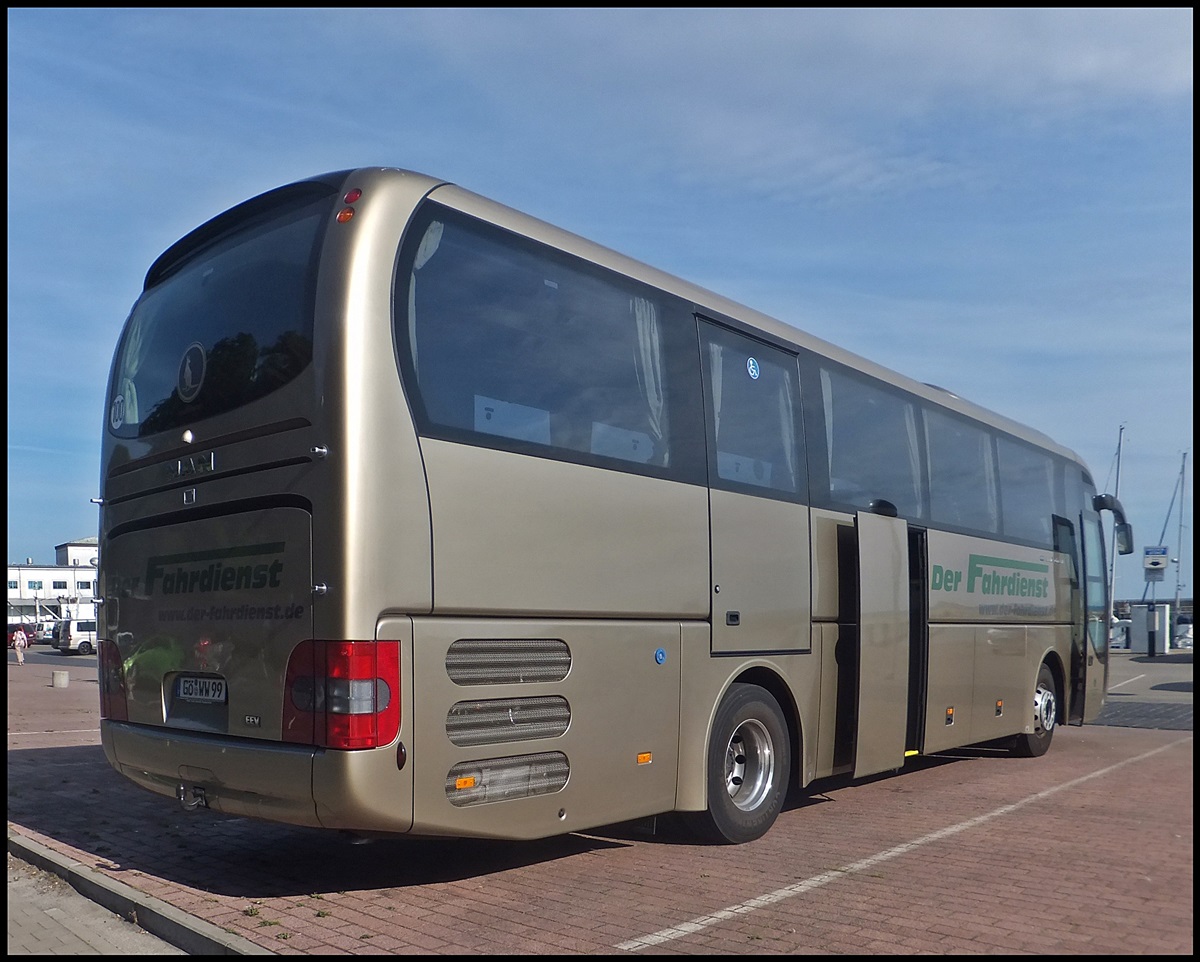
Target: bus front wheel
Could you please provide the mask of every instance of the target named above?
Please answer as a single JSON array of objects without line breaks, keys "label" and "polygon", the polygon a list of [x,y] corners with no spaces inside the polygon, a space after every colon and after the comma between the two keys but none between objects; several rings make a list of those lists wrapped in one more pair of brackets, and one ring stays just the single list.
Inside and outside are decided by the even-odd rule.
[{"label": "bus front wheel", "polygon": [[739,683],[732,685],[718,709],[710,739],[707,758],[707,811],[689,814],[687,819],[693,831],[704,839],[724,844],[749,842],[764,835],[777,818],[786,795],[790,772],[790,747],[786,722],[777,701],[768,691],[756,685]]},{"label": "bus front wheel", "polygon": [[1019,757],[1039,757],[1045,754],[1050,746],[1057,720],[1058,700],[1057,689],[1054,677],[1048,665],[1041,664],[1033,697],[1033,732],[1017,735],[1013,743],[1012,752]]}]

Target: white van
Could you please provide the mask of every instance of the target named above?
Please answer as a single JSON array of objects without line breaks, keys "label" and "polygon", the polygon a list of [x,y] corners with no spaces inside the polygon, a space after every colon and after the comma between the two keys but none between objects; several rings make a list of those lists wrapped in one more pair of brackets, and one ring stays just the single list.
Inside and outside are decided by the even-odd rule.
[{"label": "white van", "polygon": [[65,620],[60,623],[57,639],[57,647],[60,653],[67,654],[77,653],[87,655],[95,652],[97,643],[97,622],[93,620]]}]

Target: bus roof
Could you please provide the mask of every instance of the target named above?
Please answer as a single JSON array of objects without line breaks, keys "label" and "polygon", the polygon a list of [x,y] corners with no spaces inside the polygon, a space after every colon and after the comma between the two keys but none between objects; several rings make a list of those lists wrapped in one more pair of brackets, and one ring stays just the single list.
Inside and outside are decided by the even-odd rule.
[{"label": "bus roof", "polygon": [[916,380],[809,333],[800,328],[566,230],[447,181],[403,168],[369,168],[320,175],[309,179],[328,183],[364,175],[422,180],[425,196],[446,206],[486,220],[507,230],[551,245],[694,303],[699,309],[734,319],[776,340],[802,348],[869,375],[1054,452],[1084,466],[1080,456],[1038,430],[968,400],[944,388]]}]

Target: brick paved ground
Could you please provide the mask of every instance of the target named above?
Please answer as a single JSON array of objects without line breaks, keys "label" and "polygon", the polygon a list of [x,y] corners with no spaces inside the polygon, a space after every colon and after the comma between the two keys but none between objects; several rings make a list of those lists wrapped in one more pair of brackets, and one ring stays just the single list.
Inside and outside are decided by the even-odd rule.
[{"label": "brick paved ground", "polygon": [[55,858],[177,913],[210,939],[189,951],[297,954],[610,954],[620,951],[648,954],[1192,954],[1192,807],[1191,654],[1185,663],[1117,657],[1105,725],[1063,730],[1044,759],[1016,760],[977,750],[915,760],[900,776],[826,783],[820,793],[794,799],[768,837],[743,847],[701,847],[665,831],[651,837],[648,823],[530,843],[403,840],[353,846],[336,836],[202,813],[192,816],[124,781],[107,767],[95,733],[95,678],[72,661],[69,689],[50,689],[49,667],[9,669],[9,845],[41,846]]}]

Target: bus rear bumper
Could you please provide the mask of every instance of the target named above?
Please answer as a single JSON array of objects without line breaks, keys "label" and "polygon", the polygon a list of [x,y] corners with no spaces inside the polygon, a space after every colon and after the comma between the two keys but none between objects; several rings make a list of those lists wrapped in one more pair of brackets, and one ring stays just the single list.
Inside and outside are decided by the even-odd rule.
[{"label": "bus rear bumper", "polygon": [[357,833],[406,834],[413,828],[411,773],[397,764],[396,747],[358,751],[330,751],[304,746],[225,737],[102,719],[101,737],[106,757],[115,770],[143,788],[177,801],[188,811],[206,808],[229,815],[254,818],[306,827],[338,829]]},{"label": "bus rear bumper", "polygon": [[222,737],[193,734],[102,719],[101,737],[106,757],[115,770],[150,792],[181,801],[187,809],[206,808],[228,815],[257,818],[301,826],[320,827],[312,792],[312,776],[315,751],[312,747],[273,745]]}]

